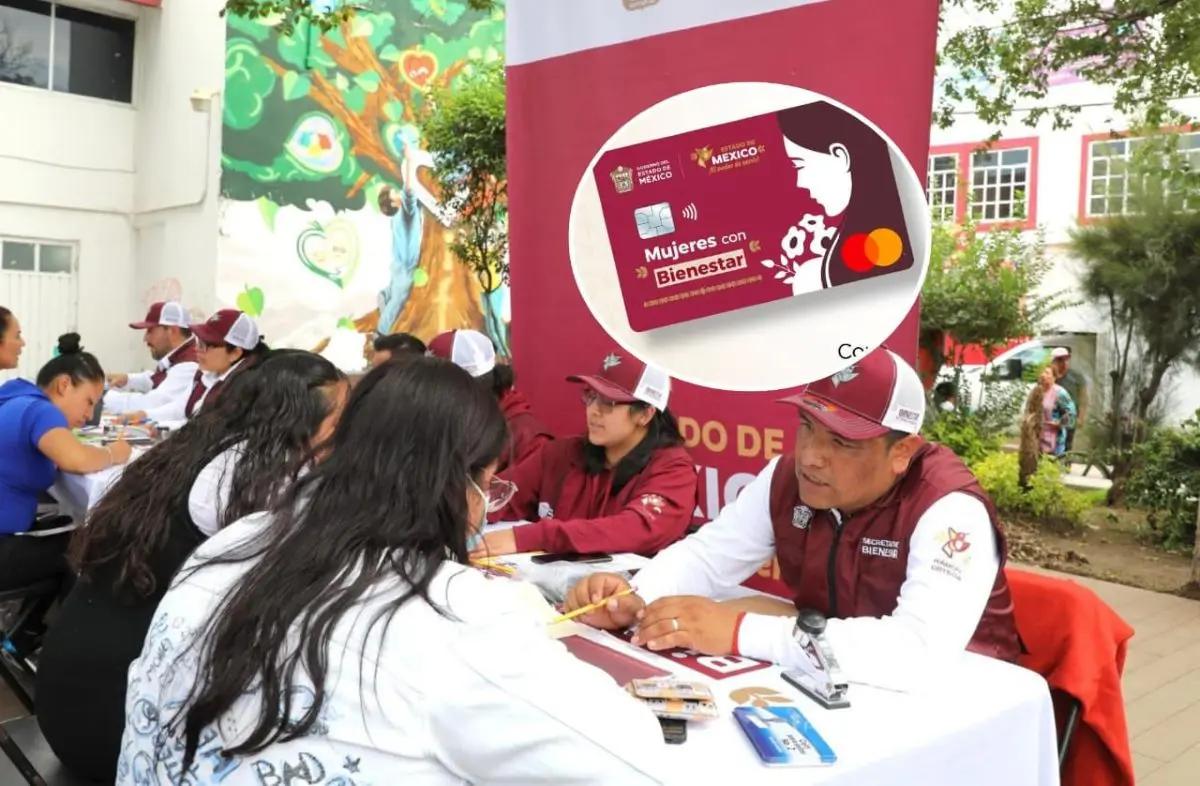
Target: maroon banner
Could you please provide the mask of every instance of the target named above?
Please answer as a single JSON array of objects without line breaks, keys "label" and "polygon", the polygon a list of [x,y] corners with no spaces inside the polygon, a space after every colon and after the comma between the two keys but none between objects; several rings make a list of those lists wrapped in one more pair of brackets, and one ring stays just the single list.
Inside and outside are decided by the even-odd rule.
[{"label": "maroon banner", "polygon": [[[615,131],[641,111],[676,94],[711,84],[731,82],[773,82],[811,90],[847,105],[878,125],[901,149],[918,172],[924,172],[929,143],[939,0],[741,0],[667,0],[618,3],[614,0],[525,0],[510,5],[508,47],[509,173],[513,348],[518,382],[548,425],[561,434],[583,431],[585,415],[564,376],[590,372],[604,355],[618,348],[592,318],[575,285],[568,253],[568,227],[573,196],[593,157]],[[711,520],[772,457],[792,449],[794,410],[774,403],[783,393],[728,393],[679,383],[670,400],[701,473],[697,519]],[[887,342],[890,349],[917,363],[916,308]],[[773,336],[781,355],[805,336]],[[847,341],[842,349],[847,363],[864,350]],[[777,579],[777,566],[767,566],[761,575]],[[758,586],[781,590],[774,582]]]}]

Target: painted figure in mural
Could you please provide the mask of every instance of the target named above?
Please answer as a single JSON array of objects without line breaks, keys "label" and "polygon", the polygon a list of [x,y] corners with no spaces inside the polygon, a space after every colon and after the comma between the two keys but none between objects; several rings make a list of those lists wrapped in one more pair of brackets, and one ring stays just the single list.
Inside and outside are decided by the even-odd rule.
[{"label": "painted figure in mural", "polygon": [[379,207],[382,213],[390,218],[392,237],[392,257],[388,286],[380,292],[378,332],[384,335],[390,333],[412,291],[414,274],[419,264],[424,225],[424,215],[414,187],[419,185],[417,178],[418,162],[414,153],[414,142],[408,138],[402,142],[403,155],[401,162],[403,183],[399,192],[385,185],[379,193]]}]

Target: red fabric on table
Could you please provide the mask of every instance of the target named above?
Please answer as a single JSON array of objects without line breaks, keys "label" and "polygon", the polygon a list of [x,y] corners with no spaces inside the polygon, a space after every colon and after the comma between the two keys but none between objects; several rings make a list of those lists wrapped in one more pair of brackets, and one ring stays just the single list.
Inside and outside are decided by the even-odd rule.
[{"label": "red fabric on table", "polygon": [[634,679],[647,679],[670,676],[671,672],[654,666],[637,658],[578,635],[566,636],[560,640],[574,656],[604,671],[620,685],[624,686]]},{"label": "red fabric on table", "polygon": [[[1007,569],[1018,631],[1029,653],[1021,657],[1020,664],[1042,675],[1052,688],[1078,699],[1082,708],[1061,777],[1063,786],[1126,786],[1135,783],[1121,684],[1128,643],[1135,631],[1093,592],[1076,582],[1017,569]],[[1055,704],[1064,715],[1058,719],[1061,731],[1068,706]]]}]

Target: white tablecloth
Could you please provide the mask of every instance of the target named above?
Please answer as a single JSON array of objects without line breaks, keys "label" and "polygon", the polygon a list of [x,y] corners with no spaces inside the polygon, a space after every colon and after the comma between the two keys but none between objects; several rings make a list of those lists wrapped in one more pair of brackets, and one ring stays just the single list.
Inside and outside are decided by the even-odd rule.
[{"label": "white tablecloth", "polygon": [[[782,680],[775,666],[714,681],[680,664],[597,631],[583,629],[586,636],[691,679],[710,682],[723,716],[708,723],[690,722],[686,744],[667,747],[681,786],[704,784],[835,784],[839,786],[1058,786],[1057,735],[1048,684],[1036,673],[1013,665],[965,652],[960,660],[948,667],[934,685],[906,694],[858,685],[850,686],[851,708],[828,711]],[[731,714],[738,701],[730,697],[731,692],[758,686],[792,700],[836,752],[839,761],[828,768],[771,768],[762,765]],[[597,570],[625,570],[641,567],[647,560],[635,555],[614,555],[612,564],[592,566]],[[498,558],[525,575],[536,569],[525,554]],[[720,599],[762,594],[740,586]],[[737,658],[715,660],[735,663]]]},{"label": "white tablecloth", "polygon": [[[902,694],[856,685],[850,687],[851,708],[827,711],[784,682],[775,667],[710,681],[723,717],[704,723],[689,723],[687,743],[667,748],[672,760],[673,784],[692,786],[699,784],[835,784],[839,786],[1059,786],[1054,716],[1048,686],[1040,676],[1023,668],[966,652],[935,684],[917,693]],[[830,767],[773,768],[762,765],[731,714],[738,702],[729,696],[733,691],[758,686],[791,699],[835,751],[839,761]],[[625,644],[594,630],[585,635],[692,679],[706,678],[670,659]]]},{"label": "white tablecloth", "polygon": [[[87,514],[97,503],[122,474],[126,465],[117,465],[89,474],[60,473],[49,493],[58,500],[63,511],[82,524]],[[130,461],[136,460],[146,449],[134,448]]]}]

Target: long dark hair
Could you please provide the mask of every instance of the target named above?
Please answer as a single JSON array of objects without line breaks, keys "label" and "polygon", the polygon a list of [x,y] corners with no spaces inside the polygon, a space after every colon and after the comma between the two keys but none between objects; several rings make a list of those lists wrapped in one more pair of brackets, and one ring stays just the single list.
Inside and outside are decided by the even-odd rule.
[{"label": "long dark hair", "polygon": [[95,356],[83,350],[79,333],[69,333],[59,336],[57,347],[59,354],[41,367],[36,378],[36,384],[42,388],[47,388],[58,376],[67,375],[73,384],[102,382],[106,379],[103,369]]},{"label": "long dark hair", "polygon": [[373,341],[373,349],[378,352],[387,351],[396,354],[424,355],[428,348],[423,341],[413,334],[401,332],[376,336]]},{"label": "long dark hair", "polygon": [[[683,439],[676,419],[668,408],[655,411],[642,440],[612,468],[611,492],[617,493],[646,467],[656,450],[683,444]],[[588,442],[585,437],[584,449],[585,469],[587,474],[596,475],[608,471],[605,448]],[[647,404],[636,402],[629,405],[632,416],[651,408]]]},{"label": "long dark hair", "polygon": [[[378,584],[399,579],[405,589],[369,623],[365,637],[382,621],[385,629],[400,605],[417,598],[447,615],[428,595],[432,580],[446,561],[467,563],[468,503],[469,483],[498,458],[507,438],[506,422],[495,400],[460,367],[433,357],[410,357],[381,364],[355,386],[333,437],[327,458],[288,489],[255,535],[192,569],[257,560],[217,606],[201,637],[201,657],[195,684],[171,728],[185,738],[184,770],[193,763],[201,735],[251,689],[261,694],[261,714],[242,741],[223,752],[228,756],[250,755],[275,743],[303,737],[313,729],[324,707],[331,635],[336,625]],[[314,685],[315,698],[298,719],[290,684],[301,673]],[[289,633],[304,631],[298,650],[289,645]]]},{"label": "long dark hair", "polygon": [[170,521],[185,504],[198,471],[226,450],[244,443],[245,447],[233,470],[229,500],[218,521],[221,527],[248,514],[267,509],[310,458],[312,438],[335,404],[327,389],[345,377],[330,361],[308,352],[282,349],[230,379],[228,389],[177,433],[128,466],[115,485],[104,496],[89,517],[88,526],[78,529],[69,547],[69,560],[84,582],[92,579],[97,568],[119,559],[115,588],[141,599],[151,598],[160,589],[151,564],[152,556],[166,544]]},{"label": "long dark hair", "polygon": [[492,392],[497,399],[501,398],[515,385],[515,379],[512,367],[506,364],[497,364],[493,370],[477,378],[477,382]]}]

